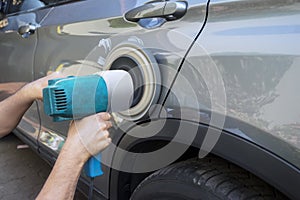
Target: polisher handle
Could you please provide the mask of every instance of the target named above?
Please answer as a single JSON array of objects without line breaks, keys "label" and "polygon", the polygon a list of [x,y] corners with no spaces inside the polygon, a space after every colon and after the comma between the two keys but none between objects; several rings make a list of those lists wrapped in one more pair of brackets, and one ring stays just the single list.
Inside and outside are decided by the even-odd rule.
[{"label": "polisher handle", "polygon": [[101,166],[101,155],[100,153],[95,156],[91,157],[85,164],[84,168],[86,175],[93,178],[94,177],[101,176],[103,173]]}]

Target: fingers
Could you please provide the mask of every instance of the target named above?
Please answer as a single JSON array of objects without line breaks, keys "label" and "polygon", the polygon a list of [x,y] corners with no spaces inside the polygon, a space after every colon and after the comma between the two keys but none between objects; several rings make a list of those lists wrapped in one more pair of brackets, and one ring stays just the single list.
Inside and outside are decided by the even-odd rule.
[{"label": "fingers", "polygon": [[102,113],[97,113],[99,114],[89,116],[79,120],[71,121],[69,129],[68,138],[70,140],[75,140],[79,138],[79,139],[82,144],[81,148],[85,149],[89,154],[90,155],[94,155],[103,150],[110,144],[112,140],[111,141],[109,130],[112,126],[112,122],[110,121],[109,121],[111,117],[109,113],[104,112]]},{"label": "fingers", "polygon": [[108,136],[110,136],[108,131],[107,130],[103,131],[99,130],[98,133],[98,137],[99,135],[100,139],[106,139],[110,137]]},{"label": "fingers", "polygon": [[108,147],[111,143],[111,138],[107,138],[107,139],[99,141],[97,144],[97,151],[93,152],[95,153],[89,152],[93,154],[90,155],[96,155],[103,150]]},{"label": "fingers", "polygon": [[109,121],[103,121],[98,123],[102,123],[100,125],[100,131],[104,131],[112,127],[112,123]]},{"label": "fingers", "polygon": [[97,142],[96,142],[94,147],[95,149],[96,147],[95,152],[91,152],[93,156],[95,154],[96,154],[100,152],[106,148],[110,145],[112,140],[109,136],[110,136],[108,131],[106,130],[104,131],[100,131],[97,133],[97,137],[95,138]]},{"label": "fingers", "polygon": [[110,120],[111,116],[109,113],[105,112],[102,112],[97,114],[97,118],[100,120],[106,120],[104,121]]},{"label": "fingers", "polygon": [[105,130],[106,131],[101,131],[99,130],[97,134],[98,138],[99,141],[103,141],[104,139],[104,141],[109,139],[110,140],[111,140],[109,131]]}]

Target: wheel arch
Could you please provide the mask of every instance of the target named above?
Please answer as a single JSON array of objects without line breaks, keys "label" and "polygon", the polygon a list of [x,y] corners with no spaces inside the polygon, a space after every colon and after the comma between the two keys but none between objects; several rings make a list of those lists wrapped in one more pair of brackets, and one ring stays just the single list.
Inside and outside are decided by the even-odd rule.
[{"label": "wheel arch", "polygon": [[[300,192],[297,187],[300,181],[300,170],[291,164],[260,145],[254,141],[249,141],[249,138],[238,135],[227,130],[222,130],[220,137],[213,149],[211,153],[233,163],[257,176],[286,195],[290,198],[295,199],[300,196]],[[197,134],[192,144],[183,155],[174,162],[178,162],[188,158],[197,156],[203,140],[203,134],[209,129],[213,132],[221,130],[210,127],[206,124],[197,123],[178,119],[156,119],[158,120],[147,121],[136,127],[138,132],[139,131],[153,130],[160,122],[165,124],[164,130],[172,130],[170,131],[164,131],[150,138],[150,140],[138,138],[132,139],[134,138],[126,134],[120,141],[118,146],[125,150],[137,152],[142,151],[151,151],[162,146],[173,139],[174,127],[177,128],[179,123],[187,127],[199,128]],[[150,173],[127,173],[112,169],[111,171],[110,192],[111,199],[122,199],[122,197],[126,198],[132,190],[132,185],[136,185],[146,177]],[[280,147],[286,147],[288,152],[293,150],[282,141],[277,141],[283,143]],[[270,139],[275,136],[270,135]],[[114,156],[114,160],[117,157],[119,156]],[[152,144],[160,144],[155,146]]]}]

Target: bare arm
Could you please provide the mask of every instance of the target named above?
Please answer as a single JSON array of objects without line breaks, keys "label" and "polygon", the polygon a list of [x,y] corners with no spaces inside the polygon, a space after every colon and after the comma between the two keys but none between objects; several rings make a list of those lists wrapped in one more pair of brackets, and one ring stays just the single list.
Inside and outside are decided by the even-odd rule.
[{"label": "bare arm", "polygon": [[84,164],[88,159],[92,155],[94,155],[108,146],[111,141],[107,129],[111,127],[111,122],[106,121],[110,119],[110,115],[107,113],[101,113],[85,118],[79,121],[72,122],[70,126],[68,135],[67,140],[63,147],[61,152],[42,190],[36,199],[52,199],[56,199],[60,200],[65,199],[73,199],[79,177]]},{"label": "bare arm", "polygon": [[35,99],[42,99],[42,89],[47,86],[49,79],[53,79],[55,78],[62,77],[62,74],[54,73],[50,75],[37,80],[33,82],[29,83],[24,86],[13,95],[0,102],[0,138],[10,133],[17,125],[26,111],[32,104]]},{"label": "bare arm", "polygon": [[27,85],[26,85],[13,95],[9,97],[0,103],[0,125],[1,123],[0,130],[0,138],[10,133],[16,126],[19,122],[23,115],[33,102],[35,98],[31,97],[26,91],[28,87]]}]

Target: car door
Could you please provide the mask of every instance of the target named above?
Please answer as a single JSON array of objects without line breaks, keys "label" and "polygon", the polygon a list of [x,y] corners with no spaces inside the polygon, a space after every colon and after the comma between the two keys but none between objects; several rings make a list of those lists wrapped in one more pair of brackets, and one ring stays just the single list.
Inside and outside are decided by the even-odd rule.
[{"label": "car door", "polygon": [[[300,165],[299,153],[300,141],[299,129],[300,111],[298,104],[300,99],[299,92],[299,75],[300,49],[298,44],[300,40],[299,18],[300,5],[299,1],[280,0],[276,1],[270,0],[259,1],[251,0],[211,0],[207,22],[204,29],[192,48],[188,59],[190,64],[182,67],[181,76],[188,76],[191,84],[197,86],[200,101],[206,107],[219,114],[223,114],[226,109],[226,121],[222,124],[214,124],[214,126],[226,131],[264,149],[279,160],[285,160],[289,165],[299,171]],[[224,157],[252,172],[293,198],[298,191],[298,187],[290,187],[292,179],[286,176],[288,170],[282,170],[276,175],[271,172],[269,176],[267,172],[271,167],[278,171],[278,163],[265,161],[266,166],[262,167],[264,164],[257,165],[257,161],[250,164],[249,159],[252,153],[243,145],[243,150],[247,151],[247,159],[243,160],[244,152],[238,152],[236,156],[219,153]],[[221,106],[214,110],[208,102],[211,101],[206,88],[200,88],[201,81],[205,81],[207,85],[213,85],[215,89],[219,86],[217,103]],[[186,93],[180,96],[193,96],[188,92],[179,90],[182,85],[178,81],[177,85],[179,93]],[[182,106],[194,108],[198,105],[189,103]],[[206,51],[205,55],[198,55],[200,47]],[[201,63],[206,57],[213,64]],[[211,72],[214,67],[216,73],[205,74],[205,71]],[[256,154],[252,156],[259,161],[260,156]],[[226,97],[223,102],[222,93]],[[218,78],[222,84],[217,83]]]},{"label": "car door", "polygon": [[278,144],[272,141],[267,137],[274,136],[288,143],[295,152],[299,151],[299,142],[298,125],[300,120],[299,115],[300,110],[296,105],[300,97],[296,91],[299,89],[298,78],[299,70],[299,46],[294,43],[300,40],[299,33],[299,15],[300,5],[298,1],[291,1],[281,0],[276,2],[267,0],[263,1],[220,1],[212,0],[207,24],[197,43],[201,44],[206,50],[220,71],[225,84],[227,99],[227,105],[228,115],[267,132],[266,136],[255,132],[241,129],[252,140],[299,167],[300,165],[298,153],[290,153],[284,148],[278,148]]},{"label": "car door", "polygon": [[[206,13],[206,0],[173,1],[123,0],[108,1],[104,0],[90,0],[88,1],[67,1],[63,4],[57,4],[46,17],[37,32],[38,40],[34,63],[34,79],[44,76],[50,71],[62,71],[67,75],[83,75],[111,69],[121,69],[129,71],[135,82],[134,106],[130,109],[135,116],[129,116],[120,112],[116,121],[140,121],[146,114],[152,105],[163,101],[166,94],[186,53],[204,24]],[[43,154],[54,161],[67,135],[68,121],[56,122],[54,123],[50,117],[44,114],[42,101],[38,103],[41,116],[40,149]],[[109,168],[104,166],[104,175],[95,179],[95,185],[102,196],[109,198]],[[115,142],[120,138],[116,137]]]},{"label": "car door", "polygon": [[[49,3],[40,1],[30,0],[19,1],[7,0],[1,2],[1,10],[3,18],[2,21],[5,20],[0,29],[0,50],[1,54],[0,59],[1,64],[0,71],[0,81],[3,89],[1,90],[2,99],[6,97],[24,85],[24,82],[29,82],[33,80],[33,69],[34,53],[36,49],[37,41],[37,35],[35,34],[35,30],[42,21],[49,9],[42,9],[48,6]],[[15,131],[18,135],[20,137],[36,146],[37,138],[40,126],[40,120],[38,114],[37,105],[35,102],[25,114],[20,123]]]}]

